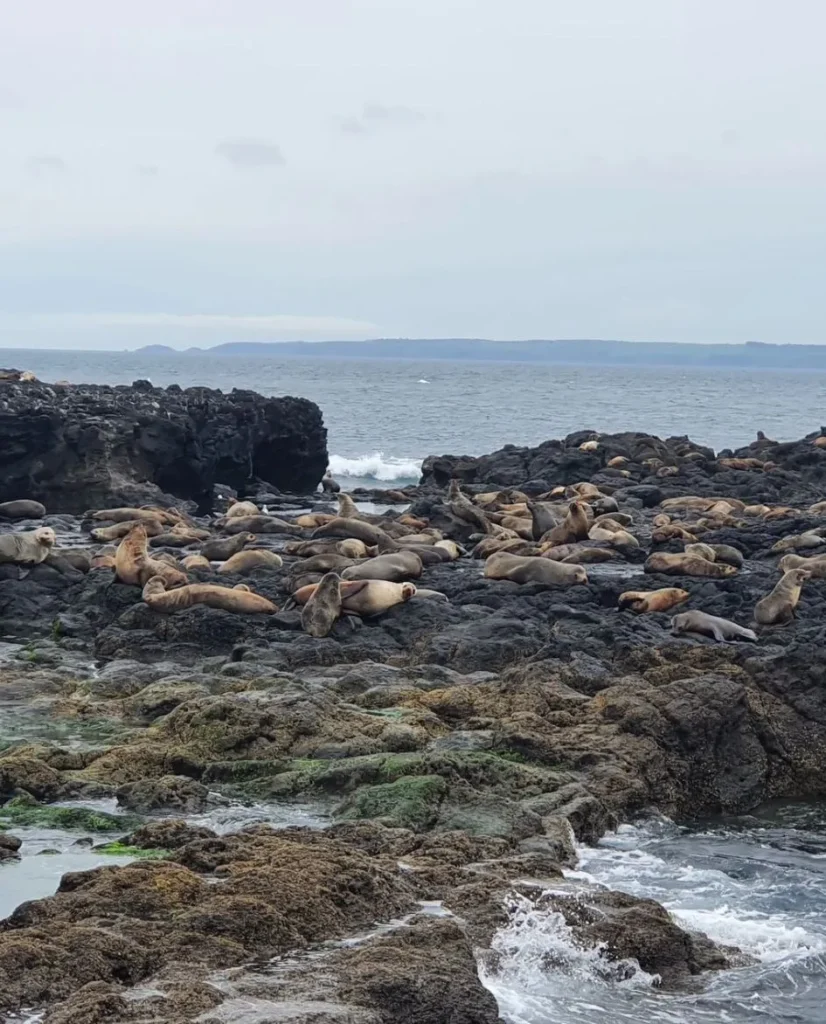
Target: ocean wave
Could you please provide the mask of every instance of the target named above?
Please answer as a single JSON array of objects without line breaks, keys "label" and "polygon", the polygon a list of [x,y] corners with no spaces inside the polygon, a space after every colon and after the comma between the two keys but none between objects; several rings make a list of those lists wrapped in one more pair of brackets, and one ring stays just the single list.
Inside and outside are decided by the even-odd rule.
[{"label": "ocean wave", "polygon": [[409,459],[386,456],[380,450],[371,454],[352,458],[335,455],[330,456],[329,465],[333,477],[353,477],[383,481],[418,481],[421,474],[421,460]]}]

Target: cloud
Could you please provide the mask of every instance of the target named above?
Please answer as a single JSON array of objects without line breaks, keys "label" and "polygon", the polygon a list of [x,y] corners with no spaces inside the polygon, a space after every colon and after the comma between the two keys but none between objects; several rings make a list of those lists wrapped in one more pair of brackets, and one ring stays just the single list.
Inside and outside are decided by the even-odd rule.
[{"label": "cloud", "polygon": [[68,170],[68,166],[62,158],[54,155],[38,155],[30,158],[27,162],[27,167],[30,173],[34,175],[39,175],[62,174]]},{"label": "cloud", "polygon": [[374,103],[369,103],[364,105],[363,117],[365,121],[401,124],[415,124],[426,120],[426,115],[420,111],[403,105],[390,106]]},{"label": "cloud", "polygon": [[0,316],[0,331],[5,327],[38,331],[94,331],[100,329],[129,329],[169,331],[178,331],[201,335],[219,332],[228,337],[243,335],[264,336],[261,340],[283,340],[360,337],[374,335],[379,330],[375,323],[342,317],[275,314],[266,315],[141,313],[90,313],[40,314],[9,316]]},{"label": "cloud", "polygon": [[367,127],[357,116],[341,117],[338,122],[341,131],[346,134],[361,135],[367,133]]},{"label": "cloud", "polygon": [[157,176],[160,170],[158,166],[153,164],[139,164],[136,169],[138,174],[142,177],[148,178]]},{"label": "cloud", "polygon": [[234,166],[243,169],[278,166],[283,165],[285,160],[281,151],[277,145],[260,141],[250,140],[224,141],[215,147],[216,154],[223,157]]}]

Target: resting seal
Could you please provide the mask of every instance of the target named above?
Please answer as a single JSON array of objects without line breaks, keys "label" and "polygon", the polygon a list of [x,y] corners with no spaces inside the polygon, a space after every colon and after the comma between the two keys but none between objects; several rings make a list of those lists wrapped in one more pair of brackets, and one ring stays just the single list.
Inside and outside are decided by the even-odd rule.
[{"label": "resting seal", "polygon": [[277,606],[262,596],[253,593],[243,584],[239,584],[234,589],[211,584],[188,584],[177,589],[167,592],[162,577],[156,576],[149,579],[144,586],[142,596],[145,603],[155,610],[169,612],[180,610],[200,604],[242,614],[273,614],[278,611]]},{"label": "resting seal", "polygon": [[789,554],[781,558],[778,564],[780,571],[785,573],[792,569],[802,568],[809,571],[811,578],[819,579],[826,578],[826,556],[814,556],[808,558],[793,554]]},{"label": "resting seal", "polygon": [[[380,614],[401,603],[405,603],[416,596],[416,586],[410,582],[400,583],[378,580],[341,581],[339,584],[342,611],[354,613],[362,617],[368,617]],[[308,603],[320,583],[307,585],[293,592],[292,600],[301,605]]]},{"label": "resting seal", "polygon": [[53,529],[49,527],[43,527],[30,531],[0,535],[0,563],[31,564],[39,564],[46,560],[56,543],[56,536]]},{"label": "resting seal", "polygon": [[744,640],[757,641],[758,637],[752,630],[741,626],[729,620],[707,614],[699,610],[692,610],[672,617],[671,622],[672,631],[676,634],[691,632],[713,637],[716,641],[721,642],[729,640]]},{"label": "resting seal", "polygon": [[186,575],[159,558],[155,560],[148,555],[148,541],[146,529],[142,524],[132,529],[128,535],[121,540],[115,556],[116,579],[126,584],[143,586],[153,577],[158,577],[169,587],[180,586],[187,583]]},{"label": "resting seal", "polygon": [[488,578],[508,580],[518,583],[539,583],[556,586],[569,586],[588,583],[587,572],[582,566],[553,561],[542,557],[520,556],[504,552],[499,552],[490,556],[485,563],[484,575]]},{"label": "resting seal", "polygon": [[677,588],[661,588],[654,591],[631,591],[622,593],[618,600],[618,608],[623,609],[627,608],[636,613],[664,612],[673,607],[689,599],[690,595],[687,591]]},{"label": "resting seal", "polygon": [[260,510],[257,505],[250,501],[239,501],[234,498],[228,498],[228,504],[229,506],[224,518],[227,519],[250,516],[256,516],[260,514]]},{"label": "resting seal", "polygon": [[402,551],[389,554],[383,554],[347,568],[341,573],[343,580],[384,580],[397,583],[410,579],[417,579],[421,577],[423,570],[423,564],[419,555],[411,551]]},{"label": "resting seal", "polygon": [[783,576],[770,593],[757,602],[755,609],[755,620],[762,625],[785,624],[792,620],[800,597],[803,582],[811,577],[808,569],[797,568],[786,571]]},{"label": "resting seal", "polygon": [[0,503],[0,517],[11,520],[22,519],[39,519],[44,517],[46,513],[46,509],[44,505],[39,502],[31,500],[21,499]]},{"label": "resting seal", "polygon": [[201,547],[200,552],[204,557],[211,561],[226,561],[243,549],[246,544],[256,542],[255,534],[242,532],[225,539],[216,539],[205,542]]},{"label": "resting seal", "polygon": [[222,573],[229,573],[244,574],[262,568],[273,570],[279,568],[283,565],[283,561],[277,553],[264,549],[247,549],[236,553],[221,565],[218,571]]},{"label": "resting seal", "polygon": [[658,552],[650,555],[644,564],[644,572],[649,573],[659,573],[669,575],[681,575],[716,578],[727,578],[737,574],[737,569],[730,565],[712,562],[700,557],[683,553],[670,553]]}]

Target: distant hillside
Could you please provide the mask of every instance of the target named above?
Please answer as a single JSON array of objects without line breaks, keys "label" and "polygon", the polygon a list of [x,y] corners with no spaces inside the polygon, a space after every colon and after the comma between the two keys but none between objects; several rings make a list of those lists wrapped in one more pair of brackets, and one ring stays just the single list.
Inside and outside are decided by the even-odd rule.
[{"label": "distant hillside", "polygon": [[640,343],[604,340],[541,340],[518,342],[498,342],[481,339],[379,339],[359,342],[347,341],[266,343],[256,342],[229,342],[207,349],[191,348],[181,352],[163,345],[147,346],[136,351],[156,355],[209,355],[225,357],[248,357],[336,359],[364,358],[379,359],[512,361],[575,365],[719,367],[767,369],[816,369],[826,371],[826,345],[779,345],[754,342],[730,344]]}]

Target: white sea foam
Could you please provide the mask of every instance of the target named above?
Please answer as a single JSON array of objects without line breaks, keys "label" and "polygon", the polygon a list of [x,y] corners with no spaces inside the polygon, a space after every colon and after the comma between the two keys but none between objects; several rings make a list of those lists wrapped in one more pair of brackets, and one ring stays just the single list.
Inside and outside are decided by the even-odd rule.
[{"label": "white sea foam", "polygon": [[365,479],[374,479],[378,481],[418,481],[421,473],[421,460],[399,458],[392,456],[385,456],[383,452],[379,451],[351,459],[334,454],[328,459],[333,478],[355,477]]}]

